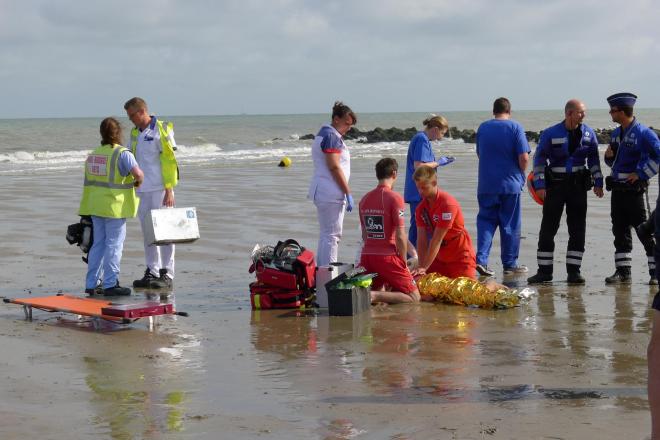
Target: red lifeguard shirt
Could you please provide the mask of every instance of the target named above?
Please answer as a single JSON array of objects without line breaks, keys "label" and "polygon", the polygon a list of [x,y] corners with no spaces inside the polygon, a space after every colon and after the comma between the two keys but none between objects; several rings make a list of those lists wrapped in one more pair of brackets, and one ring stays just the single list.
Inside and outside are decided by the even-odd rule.
[{"label": "red lifeguard shirt", "polygon": [[476,258],[469,233],[465,228],[463,216],[460,205],[455,198],[448,193],[438,189],[435,201],[431,207],[427,199],[423,199],[416,209],[416,221],[418,226],[423,226],[426,230],[429,244],[435,228],[448,229],[441,244],[438,254],[435,259],[441,263],[450,264],[460,263],[473,264]]},{"label": "red lifeguard shirt", "polygon": [[397,255],[395,236],[396,228],[402,228],[405,224],[404,219],[405,207],[403,197],[385,185],[378,185],[375,189],[366,194],[359,203],[359,210],[361,226],[366,238],[363,245],[362,254],[375,255]]}]

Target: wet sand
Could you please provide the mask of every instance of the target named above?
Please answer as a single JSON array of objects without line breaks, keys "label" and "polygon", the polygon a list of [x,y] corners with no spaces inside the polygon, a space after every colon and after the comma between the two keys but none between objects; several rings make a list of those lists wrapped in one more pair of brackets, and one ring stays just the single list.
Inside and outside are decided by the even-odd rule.
[{"label": "wet sand", "polygon": [[[0,341],[4,354],[0,361],[0,438],[130,438],[417,439],[599,439],[644,438],[650,429],[646,392],[646,350],[650,329],[650,303],[656,288],[650,288],[642,246],[634,242],[633,285],[625,287],[607,287],[602,280],[614,270],[608,194],[602,201],[591,195],[583,272],[588,281],[585,287],[567,286],[565,279],[566,226],[560,227],[555,254],[555,284],[543,287],[529,304],[508,311],[488,311],[433,304],[375,307],[368,313],[355,318],[277,311],[250,311],[248,292],[248,254],[255,243],[274,244],[278,239],[293,238],[315,250],[317,229],[314,206],[305,198],[311,163],[295,163],[288,170],[259,164],[246,169],[219,167],[183,167],[177,206],[197,206],[202,240],[177,247],[177,275],[173,297],[179,310],[191,313],[189,318],[166,318],[155,333],[139,322],[129,329],[94,331],[89,323],[65,322],[55,314],[35,312],[35,320],[27,323],[19,306],[0,306]],[[75,221],[82,177],[78,175],[52,174],[44,176],[0,176],[4,192],[0,295],[8,297],[82,292],[85,268],[79,250],[64,241],[65,226]],[[441,184],[461,201],[470,232],[475,234],[476,200],[476,158],[468,152],[440,173]],[[541,209],[525,194],[521,262],[534,270]],[[133,219],[129,224],[120,280],[127,285],[144,273],[139,224]],[[373,160],[354,158],[351,186],[358,197],[374,186]],[[358,240],[357,214],[347,214],[340,258],[352,263]],[[490,264],[504,282],[524,286],[526,276],[502,278],[498,241],[494,243]],[[132,298],[143,299],[147,293],[138,290]],[[652,201],[658,193],[654,179]]]}]

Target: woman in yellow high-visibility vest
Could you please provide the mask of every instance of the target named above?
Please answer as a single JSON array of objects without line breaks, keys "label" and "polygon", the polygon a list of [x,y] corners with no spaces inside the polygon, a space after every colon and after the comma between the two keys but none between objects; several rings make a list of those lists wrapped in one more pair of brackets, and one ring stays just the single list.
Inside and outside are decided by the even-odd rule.
[{"label": "woman in yellow high-visibility vest", "polygon": [[132,153],[120,144],[122,137],[121,125],[116,119],[111,117],[103,120],[100,125],[101,145],[89,154],[86,161],[83,193],[78,214],[91,216],[93,224],[93,244],[89,252],[85,291],[88,295],[101,294],[108,296],[131,295],[131,289],[119,286],[120,263],[126,231],[126,218],[136,217],[139,200],[135,194],[135,188],[141,184],[144,175]]}]

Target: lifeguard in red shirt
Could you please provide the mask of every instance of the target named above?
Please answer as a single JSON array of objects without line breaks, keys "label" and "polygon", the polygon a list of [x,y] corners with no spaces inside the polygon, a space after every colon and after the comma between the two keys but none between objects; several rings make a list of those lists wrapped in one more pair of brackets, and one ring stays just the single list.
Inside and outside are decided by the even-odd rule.
[{"label": "lifeguard in red shirt", "polygon": [[419,269],[424,269],[428,273],[437,273],[451,278],[464,277],[476,279],[476,258],[470,236],[464,225],[463,215],[459,204],[454,197],[438,188],[437,183],[437,176],[435,170],[427,166],[420,166],[414,173],[413,177],[422,199],[415,212],[418,231],[417,251],[419,258]]},{"label": "lifeguard in red shirt", "polygon": [[416,302],[420,300],[420,296],[412,276],[406,265],[407,243],[407,237],[404,219],[405,207],[402,196],[392,190],[395,181],[398,173],[398,165],[395,159],[389,158],[382,158],[375,167],[379,185],[363,197],[359,205],[359,211],[363,242],[360,264],[368,271],[379,275],[373,280],[371,298],[372,302],[400,303],[405,302]]}]

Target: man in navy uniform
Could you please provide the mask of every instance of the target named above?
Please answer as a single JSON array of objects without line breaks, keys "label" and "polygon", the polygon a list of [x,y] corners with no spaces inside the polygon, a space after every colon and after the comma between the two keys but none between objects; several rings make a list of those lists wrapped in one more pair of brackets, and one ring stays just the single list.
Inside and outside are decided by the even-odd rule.
[{"label": "man in navy uniform", "polygon": [[598,152],[598,141],[593,130],[583,122],[586,114],[585,104],[577,99],[570,99],[565,106],[565,120],[542,131],[534,157],[533,166],[534,179],[533,184],[539,197],[543,200],[543,213],[537,251],[538,272],[527,280],[529,284],[537,284],[551,281],[553,277],[554,238],[558,230],[565,205],[569,236],[566,257],[567,283],[584,285],[585,281],[580,272],[584,250],[587,207],[587,193],[593,185],[593,192],[599,197],[603,197],[603,179]]},{"label": "man in navy uniform", "polygon": [[[631,260],[632,242],[631,227],[635,227],[646,221],[647,215],[644,203],[644,194],[647,190],[649,180],[657,173],[660,162],[660,141],[655,132],[637,121],[633,114],[633,109],[637,96],[631,93],[617,93],[607,98],[610,108],[609,112],[613,121],[621,125],[611,133],[611,140],[604,156],[606,164],[612,168],[611,174],[606,180],[606,188],[612,191],[611,206],[612,231],[614,235],[615,256],[614,256],[616,272],[604,280],[609,284],[631,283]],[[637,232],[638,237],[643,245],[648,259],[649,284],[654,285],[658,283],[655,274],[654,239],[652,235]]]}]

